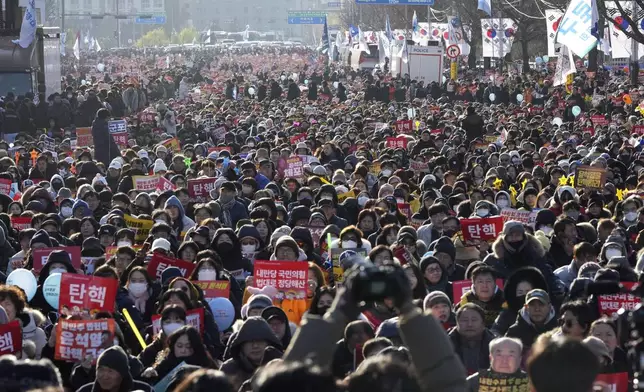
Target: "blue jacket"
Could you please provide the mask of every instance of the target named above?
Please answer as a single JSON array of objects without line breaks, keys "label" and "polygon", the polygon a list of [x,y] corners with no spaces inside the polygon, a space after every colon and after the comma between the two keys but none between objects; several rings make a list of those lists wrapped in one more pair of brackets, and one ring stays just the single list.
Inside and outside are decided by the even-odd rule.
[{"label": "blue jacket", "polygon": [[[230,216],[232,223],[232,229],[236,229],[237,221],[244,219],[248,219],[248,211],[244,204],[235,199],[235,203],[230,210]],[[224,217],[224,209],[221,202],[217,199],[217,203],[221,206],[221,210],[219,218],[221,223],[225,222]]]},{"label": "blue jacket", "polygon": [[264,189],[270,182],[270,181],[267,177],[260,173],[257,173],[255,177],[254,178],[256,181],[258,185],[258,189]]}]

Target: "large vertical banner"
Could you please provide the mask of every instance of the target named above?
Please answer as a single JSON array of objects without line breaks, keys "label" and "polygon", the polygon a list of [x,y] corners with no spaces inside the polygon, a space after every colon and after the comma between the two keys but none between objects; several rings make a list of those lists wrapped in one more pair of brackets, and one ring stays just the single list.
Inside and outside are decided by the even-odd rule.
[{"label": "large vertical banner", "polygon": [[571,0],[571,1],[558,26],[556,42],[567,46],[572,52],[580,57],[584,57],[598,42],[597,38],[590,33],[593,27],[592,8],[591,0]]},{"label": "large vertical banner", "polygon": [[559,56],[561,48],[561,44],[555,42],[556,32],[563,16],[563,12],[557,9],[545,9],[546,21],[546,26],[548,41],[548,56]]}]

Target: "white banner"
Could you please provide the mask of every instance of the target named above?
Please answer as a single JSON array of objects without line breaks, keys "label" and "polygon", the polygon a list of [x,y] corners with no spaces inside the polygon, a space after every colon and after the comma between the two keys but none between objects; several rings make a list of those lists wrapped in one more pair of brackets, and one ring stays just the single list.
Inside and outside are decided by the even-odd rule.
[{"label": "white banner", "polygon": [[576,67],[573,59],[569,49],[567,46],[563,45],[557,63],[555,74],[553,78],[553,86],[565,85],[567,76],[576,72]]},{"label": "white banner", "polygon": [[592,23],[592,13],[591,0],[572,0],[558,26],[556,42],[565,45],[574,53],[580,57],[584,57],[587,53],[597,45],[598,41],[591,33]]},{"label": "white banner", "polygon": [[[610,31],[611,57],[614,58],[629,58],[631,55],[631,39],[622,32],[622,28],[628,31],[632,31],[632,26],[629,26],[627,22],[622,19],[621,14],[614,2],[610,1],[605,2],[606,11],[614,20],[622,22],[619,29],[614,23],[607,22]],[[620,4],[628,16],[632,15],[632,1],[620,1]],[[639,10],[636,21],[641,21],[644,16],[644,10]],[[644,45],[639,44],[638,52],[643,54]]]},{"label": "white banner", "polygon": [[508,54],[511,50],[514,38],[518,29],[518,25],[510,18],[496,18],[494,19],[481,19],[481,29],[482,37],[483,57],[490,57],[499,58]]},{"label": "white banner", "polygon": [[563,12],[554,8],[545,10],[547,30],[548,42],[548,56],[552,57],[559,55],[561,48],[561,44],[555,42],[556,32],[559,23],[560,23],[563,16]]}]

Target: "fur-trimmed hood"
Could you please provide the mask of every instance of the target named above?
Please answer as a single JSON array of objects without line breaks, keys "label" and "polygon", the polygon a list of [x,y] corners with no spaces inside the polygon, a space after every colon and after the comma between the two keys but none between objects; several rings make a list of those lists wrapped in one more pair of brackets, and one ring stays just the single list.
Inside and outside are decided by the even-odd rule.
[{"label": "fur-trimmed hood", "polygon": [[[514,255],[519,254],[530,255],[532,259],[536,258],[541,259],[545,257],[546,251],[537,239],[533,235],[526,232],[525,234],[527,243],[523,248],[523,249],[515,253]],[[507,250],[504,245],[503,238],[504,240],[504,235],[500,235],[495,241],[492,246],[493,253],[495,258],[499,260],[503,260],[506,256]]]}]

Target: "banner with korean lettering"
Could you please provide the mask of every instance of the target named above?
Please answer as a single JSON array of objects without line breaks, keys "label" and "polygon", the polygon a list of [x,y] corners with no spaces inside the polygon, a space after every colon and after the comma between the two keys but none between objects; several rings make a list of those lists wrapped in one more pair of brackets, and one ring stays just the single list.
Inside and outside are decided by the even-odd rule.
[{"label": "banner with korean lettering", "polygon": [[123,216],[127,226],[127,227],[135,231],[135,242],[142,242],[146,240],[153,225],[154,225],[154,221],[145,219],[139,219],[127,214]]},{"label": "banner with korean lettering", "polygon": [[644,133],[644,125],[634,125],[632,128],[632,134],[641,135],[643,135]]},{"label": "banner with korean lettering", "polygon": [[411,160],[409,161],[411,170],[415,173],[425,173],[429,172],[429,166],[427,162],[417,161]]},{"label": "banner with korean lettering", "polygon": [[285,165],[281,173],[282,178],[302,178],[304,175],[304,165],[301,157],[297,156],[293,156],[286,159]]},{"label": "banner with korean lettering", "polygon": [[[204,329],[204,310],[203,306],[198,308],[186,311],[186,323],[196,328],[200,333],[203,337]],[[151,316],[152,326],[154,335],[157,335],[161,330],[161,315],[156,314]]]},{"label": "banner with korean lettering", "polygon": [[84,127],[80,128],[76,128],[77,142],[77,147],[89,147],[94,146],[93,136],[92,135],[91,128],[89,127]]},{"label": "banner with korean lettering", "polygon": [[409,134],[413,133],[413,121],[411,120],[398,120],[400,121],[396,121],[395,127],[396,131],[396,133],[401,134]]},{"label": "banner with korean lettering", "polygon": [[6,354],[16,354],[22,351],[22,329],[19,320],[15,320],[5,324],[0,324],[0,357]]},{"label": "banner with korean lettering", "polygon": [[67,273],[63,273],[61,277],[59,304],[59,314],[67,316],[88,316],[100,311],[113,312],[115,307],[115,300],[118,288],[118,281],[114,279]]},{"label": "banner with korean lettering", "polygon": [[290,137],[290,141],[292,146],[296,146],[297,144],[301,142],[305,142],[307,135],[307,133],[305,132]]},{"label": "banner with korean lettering", "polygon": [[29,217],[24,217],[12,216],[11,219],[11,225],[15,230],[20,231],[27,229],[31,227],[31,218]]},{"label": "banner with korean lettering", "polygon": [[221,126],[210,130],[211,137],[216,141],[223,140],[227,130],[225,126]]},{"label": "banner with korean lettering", "polygon": [[602,190],[606,182],[607,178],[607,171],[605,168],[583,165],[576,168],[575,174],[574,183],[575,188],[587,188],[595,190]]},{"label": "banner with korean lettering", "polygon": [[121,133],[125,132],[126,134],[127,132],[127,121],[123,119],[119,119],[121,120],[114,120],[108,121],[108,129],[110,134]]},{"label": "banner with korean lettering", "polygon": [[479,372],[479,392],[498,392],[502,391],[523,392],[529,392],[530,390],[527,374],[523,373],[522,375],[510,374],[506,374],[495,372],[491,372],[486,369],[481,369]]},{"label": "banner with korean lettering", "polygon": [[591,0],[571,0],[565,12],[558,25],[556,38],[556,42],[567,46],[576,55],[583,58],[591,49],[597,45],[597,38],[592,35],[593,25],[597,20],[593,21]]},{"label": "banner with korean lettering", "polygon": [[534,209],[531,211],[522,211],[510,208],[506,208],[501,211],[501,215],[503,218],[504,223],[512,220],[521,222],[530,226],[534,228],[534,225],[536,221],[536,216],[539,209]]},{"label": "banner with korean lettering", "polygon": [[180,151],[180,144],[178,139],[176,138],[172,138],[162,142],[161,145],[165,146],[167,149],[175,153],[181,152]]},{"label": "banner with korean lettering", "polygon": [[192,273],[195,269],[196,265],[190,262],[165,256],[158,254],[154,254],[150,260],[148,264],[147,269],[149,276],[160,280],[162,272],[169,267],[175,267],[179,269],[181,273],[184,278],[188,278]]},{"label": "banner with korean lettering", "polygon": [[320,239],[325,228],[326,227],[316,226],[303,226],[307,229],[308,229],[311,234],[313,241],[314,248],[319,250],[319,247]]},{"label": "banner with korean lettering", "polygon": [[[626,310],[633,310],[641,301],[640,297],[627,293],[615,293],[617,294],[602,295],[598,296],[599,313],[602,315],[606,315],[611,316],[622,308]],[[621,282],[622,286],[629,292],[636,284],[635,282]]]},{"label": "banner with korean lettering", "polygon": [[218,179],[214,177],[207,177],[205,178],[192,179],[188,180],[188,191],[191,198],[198,202],[202,203],[211,200],[210,193],[211,190],[215,189],[215,183]]},{"label": "banner with korean lettering", "polygon": [[119,133],[112,133],[111,135],[117,145],[120,149],[127,148],[128,146],[128,138],[129,136],[127,132],[123,132]]},{"label": "banner with korean lettering", "polygon": [[46,263],[51,252],[59,250],[64,250],[69,254],[71,261],[73,267],[77,269],[81,269],[81,247],[77,246],[70,247],[58,247],[46,248],[34,249],[32,253],[33,259],[33,268],[36,272],[40,272]]},{"label": "banner with korean lettering", "polygon": [[619,392],[628,392],[629,376],[627,372],[623,372],[621,373],[610,373],[600,374],[596,377],[594,385],[603,387],[602,391]]},{"label": "banner with korean lettering", "polygon": [[193,284],[201,288],[204,294],[204,298],[208,301],[213,298],[223,297],[228,299],[230,295],[230,281],[224,280],[218,280],[216,281],[192,281]]},{"label": "banner with korean lettering", "polygon": [[12,181],[9,179],[0,179],[0,194],[10,195],[11,191]]},{"label": "banner with korean lettering", "polygon": [[260,289],[270,285],[278,290],[276,299],[301,299],[306,298],[307,294],[308,276],[308,264],[304,262],[284,261],[260,261],[256,260],[254,264],[254,285]]},{"label": "banner with korean lettering", "polygon": [[386,144],[387,148],[391,148],[393,149],[400,148],[405,149],[407,148],[408,140],[406,137],[402,136],[403,137],[387,137],[386,140]]},{"label": "banner with korean lettering", "polygon": [[70,362],[80,362],[90,357],[94,362],[102,352],[113,345],[115,330],[115,319],[107,319],[76,321],[71,321],[60,319],[56,328],[55,359]]},{"label": "banner with korean lettering", "polygon": [[340,261],[340,257],[343,252],[349,250],[356,252],[360,257],[365,258],[367,257],[368,253],[364,248],[351,249],[335,248],[331,248],[330,251],[333,268],[333,273],[334,281],[336,285],[343,282],[344,278],[344,270],[342,265]]},{"label": "banner with korean lettering", "polygon": [[176,186],[169,180],[162,176],[159,176],[158,182],[156,188],[156,190],[160,192],[164,192],[170,190],[175,190]]},{"label": "banner with korean lettering", "polygon": [[409,219],[411,219],[412,214],[411,207],[409,203],[397,203],[398,210]]},{"label": "banner with korean lettering", "polygon": [[155,191],[159,181],[159,176],[132,176],[133,185],[134,189],[141,191]]},{"label": "banner with korean lettering", "polygon": [[486,241],[495,240],[502,231],[504,222],[502,216],[493,216],[495,217],[479,218],[471,218],[459,219],[464,240],[466,244],[473,244],[479,241]]}]

